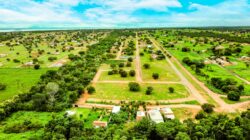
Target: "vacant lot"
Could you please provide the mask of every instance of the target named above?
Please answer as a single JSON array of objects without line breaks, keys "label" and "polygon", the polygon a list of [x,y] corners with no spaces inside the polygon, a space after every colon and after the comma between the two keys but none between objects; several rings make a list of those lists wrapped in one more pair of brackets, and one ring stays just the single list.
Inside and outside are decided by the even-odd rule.
[{"label": "vacant lot", "polygon": [[[158,81],[180,81],[180,79],[175,73],[168,63],[167,63],[165,59],[163,60],[155,60],[151,61],[150,59],[150,55],[152,54],[144,53],[144,56],[141,56],[141,61],[142,77],[144,81],[154,81],[153,77],[152,79],[152,74],[154,73],[158,73],[159,75],[159,79],[156,80]],[[146,63],[150,65],[150,68],[148,69],[146,69],[142,66]]]},{"label": "vacant lot", "polygon": [[43,74],[50,69],[41,69],[37,70],[31,69],[21,69],[4,68],[0,69],[0,75],[1,83],[3,83],[7,85],[6,90],[0,91],[0,101],[1,101],[12,98],[15,95],[23,93],[29,91],[29,90],[35,83],[39,81],[39,77]]},{"label": "vacant lot", "polygon": [[[117,83],[113,84],[107,83],[99,83],[95,85],[96,91],[97,92],[90,96],[90,98],[106,99],[115,100],[169,100],[173,99],[182,98],[188,97],[189,93],[188,92],[183,85],[175,84],[168,84],[170,85],[162,84],[142,84],[141,86],[141,90],[138,92],[133,92],[129,91],[129,89],[128,84],[121,84]],[[154,89],[152,94],[151,95],[147,95],[145,94],[147,86],[152,86],[153,88]],[[173,87],[175,90],[175,92],[173,93],[169,93],[168,89],[169,87]]]}]

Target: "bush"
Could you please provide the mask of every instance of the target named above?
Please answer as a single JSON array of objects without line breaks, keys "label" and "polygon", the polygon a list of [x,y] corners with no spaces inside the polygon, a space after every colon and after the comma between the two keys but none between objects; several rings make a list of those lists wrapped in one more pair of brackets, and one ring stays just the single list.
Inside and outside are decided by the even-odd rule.
[{"label": "bush", "polygon": [[230,91],[227,96],[228,99],[234,101],[239,101],[240,99],[240,93],[234,91]]},{"label": "bush", "polygon": [[128,60],[129,62],[133,62],[133,58],[131,57],[129,57]]},{"label": "bush", "polygon": [[87,90],[89,94],[91,94],[95,92],[95,88],[93,86],[89,86],[88,88],[87,86]]},{"label": "bush", "polygon": [[149,69],[150,68],[150,64],[146,63],[142,66],[146,69]]},{"label": "bush", "polygon": [[40,65],[39,64],[35,64],[34,67],[34,69],[38,70],[39,68],[40,70]]},{"label": "bush", "polygon": [[152,76],[154,79],[158,79],[159,78],[159,74],[157,73],[153,73]]},{"label": "bush", "polygon": [[148,88],[147,86],[146,95],[148,95],[152,94],[153,90],[153,87],[149,86]]},{"label": "bush", "polygon": [[126,71],[121,71],[120,73],[121,77],[127,77],[127,75],[128,75]]},{"label": "bush", "polygon": [[112,71],[108,71],[108,75],[113,75],[115,73]]},{"label": "bush", "polygon": [[20,63],[20,60],[16,59],[13,59],[13,62],[16,63]]},{"label": "bush", "polygon": [[53,56],[49,57],[48,56],[48,60],[52,62],[52,61],[57,60],[57,57],[51,57]]},{"label": "bush", "polygon": [[131,62],[127,62],[126,67],[131,67],[132,63],[131,65]]},{"label": "bush", "polygon": [[0,83],[0,90],[5,90],[6,88],[6,84]]},{"label": "bush", "polygon": [[131,82],[127,85],[129,86],[129,90],[134,92],[139,91],[140,91],[140,85],[138,83],[134,82]]},{"label": "bush", "polygon": [[120,63],[119,65],[120,69],[122,67],[124,67],[124,63]]},{"label": "bush", "polygon": [[144,53],[142,52],[140,52],[140,56],[144,56]]},{"label": "bush", "polygon": [[174,88],[173,87],[169,87],[168,89],[170,93],[174,93]]},{"label": "bush", "polygon": [[215,106],[211,104],[207,103],[206,103],[201,106],[204,112],[208,113],[212,113],[213,111],[213,109]]},{"label": "bush", "polygon": [[134,75],[135,77],[135,70],[130,70],[129,73],[129,75],[133,77]]}]

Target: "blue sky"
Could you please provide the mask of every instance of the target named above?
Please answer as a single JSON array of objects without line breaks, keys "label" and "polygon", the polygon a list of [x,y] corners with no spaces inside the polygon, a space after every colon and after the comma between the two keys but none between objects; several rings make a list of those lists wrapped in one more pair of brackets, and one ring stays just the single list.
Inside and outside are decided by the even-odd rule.
[{"label": "blue sky", "polygon": [[0,28],[27,28],[38,27],[43,28],[54,27],[65,28],[69,27],[82,28],[89,27],[93,28],[134,27],[182,27],[205,26],[250,26],[250,0],[173,0],[0,0]]}]

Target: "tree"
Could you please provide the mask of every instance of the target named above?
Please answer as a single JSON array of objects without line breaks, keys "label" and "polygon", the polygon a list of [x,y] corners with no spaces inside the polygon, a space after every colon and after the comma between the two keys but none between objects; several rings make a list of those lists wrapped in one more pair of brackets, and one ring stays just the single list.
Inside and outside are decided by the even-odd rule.
[{"label": "tree", "polygon": [[0,83],[0,90],[5,90],[6,88],[6,84]]},{"label": "tree", "polygon": [[213,111],[213,109],[215,106],[211,104],[207,103],[206,103],[201,106],[204,111],[204,112],[208,113],[212,113]]},{"label": "tree", "polygon": [[138,83],[134,82],[131,82],[127,85],[129,86],[129,90],[132,91],[137,92],[135,91],[140,91],[140,85]]},{"label": "tree", "polygon": [[120,68],[124,67],[124,63],[120,63],[119,66]]},{"label": "tree", "polygon": [[146,63],[142,66],[146,69],[149,69],[150,68],[150,64]]},{"label": "tree", "polygon": [[152,94],[153,90],[153,87],[149,86],[148,88],[147,86],[146,95],[148,95]]},{"label": "tree", "polygon": [[168,89],[170,93],[174,93],[174,88],[173,87],[169,87]]},{"label": "tree", "polygon": [[152,76],[154,79],[158,79],[159,78],[159,74],[157,73],[153,73]]},{"label": "tree", "polygon": [[133,132],[135,132],[138,137],[142,137],[146,136],[146,138],[152,137],[151,136],[153,133],[155,129],[156,124],[152,121],[149,119],[145,117],[135,125],[132,131]]},{"label": "tree", "polygon": [[184,132],[178,132],[178,133],[175,138],[175,140],[191,140],[190,136],[186,133]]},{"label": "tree", "polygon": [[179,129],[181,125],[182,124],[178,121],[180,120],[175,119],[174,120],[170,120],[163,122],[165,123],[160,123],[156,125],[156,132],[161,138],[166,139],[174,139],[179,130]]},{"label": "tree", "polygon": [[240,93],[239,93],[235,91],[230,91],[227,96],[228,99],[234,101],[239,101],[240,99]]},{"label": "tree", "polygon": [[108,71],[108,75],[113,75],[114,74],[113,71]]},{"label": "tree", "polygon": [[38,70],[39,68],[40,70],[40,65],[39,64],[35,64],[34,67],[34,69]]},{"label": "tree", "polygon": [[135,70],[130,70],[129,73],[130,76],[134,77],[135,75]]},{"label": "tree", "polygon": [[127,72],[125,71],[121,71],[120,73],[121,77],[127,77]]},{"label": "tree", "polygon": [[128,60],[129,62],[133,62],[133,58],[131,57],[129,57]]},{"label": "tree", "polygon": [[87,86],[87,90],[89,94],[91,94],[95,92],[95,88],[93,86],[89,86],[88,88]]},{"label": "tree", "polygon": [[127,62],[126,65],[126,67],[131,67],[132,63],[131,65],[131,62]]},{"label": "tree", "polygon": [[53,106],[55,101],[55,95],[59,90],[59,85],[57,83],[53,82],[50,82],[46,85],[45,90],[49,96],[50,105]]}]

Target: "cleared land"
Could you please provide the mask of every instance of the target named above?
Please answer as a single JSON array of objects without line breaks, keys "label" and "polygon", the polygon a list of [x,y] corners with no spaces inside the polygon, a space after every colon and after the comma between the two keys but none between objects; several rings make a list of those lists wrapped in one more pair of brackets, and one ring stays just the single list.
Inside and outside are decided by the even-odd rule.
[{"label": "cleared land", "polygon": [[1,83],[3,83],[7,85],[6,89],[1,91],[0,92],[0,101],[1,101],[12,98],[15,95],[23,93],[28,91],[35,83],[39,81],[40,76],[50,69],[41,69],[37,70],[31,69],[26,69],[16,68],[18,69],[12,68],[3,68],[1,69],[0,70],[0,75]]},{"label": "cleared land", "polygon": [[[128,84],[124,84],[116,83],[113,84],[109,83],[99,83],[95,85],[96,91],[97,92],[90,96],[90,98],[106,99],[113,100],[168,100],[180,98],[184,98],[189,96],[189,94],[185,87],[183,85],[173,84],[165,85],[167,84],[141,84],[141,90],[138,92],[133,92],[129,91],[129,89]],[[147,95],[145,94],[147,86],[152,86],[154,90],[153,91],[152,95]],[[169,87],[173,87],[175,90],[175,92],[173,93],[169,93],[168,89]]]}]

